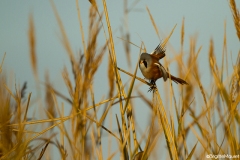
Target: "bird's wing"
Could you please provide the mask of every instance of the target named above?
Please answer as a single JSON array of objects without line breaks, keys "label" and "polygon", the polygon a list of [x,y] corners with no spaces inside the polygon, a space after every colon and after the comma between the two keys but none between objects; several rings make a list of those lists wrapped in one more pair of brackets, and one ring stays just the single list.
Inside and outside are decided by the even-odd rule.
[{"label": "bird's wing", "polygon": [[159,69],[162,74],[164,81],[166,81],[168,77],[168,75],[166,74],[168,74],[165,69],[162,65],[158,63],[154,63],[154,65],[157,65]]},{"label": "bird's wing", "polygon": [[151,54],[159,60],[160,59],[164,57],[165,57],[165,50],[166,52],[165,47],[162,47],[161,44],[162,43],[160,43]]}]

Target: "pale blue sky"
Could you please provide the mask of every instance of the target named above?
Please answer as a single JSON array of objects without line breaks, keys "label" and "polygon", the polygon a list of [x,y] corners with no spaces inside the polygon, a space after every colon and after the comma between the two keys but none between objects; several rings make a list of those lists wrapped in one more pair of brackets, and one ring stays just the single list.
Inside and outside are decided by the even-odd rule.
[{"label": "pale blue sky", "polygon": [[[209,66],[207,58],[210,38],[213,38],[218,62],[221,63],[224,28],[224,20],[227,25],[226,31],[227,37],[228,52],[232,52],[234,63],[240,48],[239,41],[237,37],[233,22],[230,8],[226,0],[219,1],[199,0],[192,1],[142,0],[135,7],[136,11],[134,10],[128,14],[128,24],[130,36],[130,40],[139,46],[142,40],[143,40],[149,53],[158,45],[159,41],[158,37],[155,32],[146,9],[146,5],[149,8],[163,39],[168,35],[175,24],[178,24],[169,42],[176,52],[180,52],[180,33],[182,20],[185,16],[185,42],[184,49],[188,54],[189,48],[189,41],[191,36],[198,35],[197,44],[197,50],[201,45],[202,47],[198,62],[201,66],[200,71],[204,87],[209,87],[211,78],[209,71],[205,72]],[[33,98],[36,99],[38,95],[35,90],[35,84],[29,58],[28,36],[29,14],[33,15],[36,34],[38,69],[40,80],[43,81],[45,71],[49,72],[51,81],[58,90],[68,95],[64,86],[61,76],[61,71],[65,65],[69,68],[69,72],[71,72],[69,60],[60,40],[60,31],[49,1],[38,0],[32,1],[27,0],[15,1],[0,0],[0,60],[6,51],[7,52],[3,68],[9,77],[18,84],[23,84],[26,80],[28,83],[28,92],[33,92]],[[55,0],[55,4],[64,26],[73,50],[76,54],[79,50],[83,50],[75,1]],[[122,37],[120,27],[124,27],[123,2],[118,0],[107,0],[108,11],[114,38],[116,54],[119,67],[124,69],[129,70],[126,64],[126,59],[123,47],[122,41],[116,37]],[[106,96],[108,92],[107,87],[107,52],[95,79],[95,91],[96,101],[100,101],[102,97]],[[142,125],[140,129],[145,130],[148,119],[149,110],[140,100],[136,100],[134,104],[139,107],[136,114],[136,121]],[[79,2],[85,35],[87,38],[88,26],[88,13],[90,4],[87,0],[85,1],[80,0]],[[132,65],[134,67],[137,62],[139,52],[138,48],[131,46]],[[98,40],[99,46],[103,44],[105,40],[102,30]],[[173,55],[173,50],[167,47],[167,54],[166,58],[170,59]],[[176,64],[174,61],[169,67],[172,73],[176,73]],[[151,94],[147,92],[148,86],[141,86],[141,90],[150,98]],[[129,77],[121,73],[124,84],[128,82]],[[158,80],[157,84],[159,88],[163,87],[163,80]],[[101,12],[103,8],[100,0],[98,4]],[[117,106],[113,113],[119,114]],[[40,98],[44,99],[44,94],[40,93]],[[139,70],[137,76],[143,77]],[[164,91],[160,89],[160,94],[164,95]],[[240,8],[240,4],[237,0],[237,7]],[[231,65],[228,71],[232,72]],[[130,0],[128,6],[132,4]],[[107,30],[106,23],[105,30]]]}]

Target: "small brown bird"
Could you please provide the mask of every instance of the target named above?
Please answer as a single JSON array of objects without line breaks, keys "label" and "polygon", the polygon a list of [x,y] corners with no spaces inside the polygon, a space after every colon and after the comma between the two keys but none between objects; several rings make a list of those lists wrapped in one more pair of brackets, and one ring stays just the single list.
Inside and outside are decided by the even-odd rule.
[{"label": "small brown bird", "polygon": [[158,60],[163,59],[161,58],[165,57],[165,48],[161,47],[161,44],[159,44],[154,51],[150,54],[146,53],[142,53],[140,59],[139,63],[139,67],[144,77],[149,80],[152,85],[149,90],[150,91],[154,90],[156,87],[156,83],[155,85],[156,80],[162,77],[163,77],[164,81],[165,81],[169,78],[175,82],[176,83],[184,84],[188,84],[187,82],[180,78],[178,78],[168,73]]}]

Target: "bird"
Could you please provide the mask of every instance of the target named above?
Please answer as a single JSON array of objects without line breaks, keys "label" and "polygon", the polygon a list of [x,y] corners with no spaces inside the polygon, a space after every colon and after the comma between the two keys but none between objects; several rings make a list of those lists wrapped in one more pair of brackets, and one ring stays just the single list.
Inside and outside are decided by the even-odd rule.
[{"label": "bird", "polygon": [[173,81],[178,84],[179,83],[183,85],[185,84],[187,85],[188,83],[184,80],[180,78],[174,76],[168,73],[166,70],[159,61],[161,59],[165,57],[165,53],[166,51],[165,47],[162,47],[160,42],[160,44],[155,48],[155,50],[149,54],[147,53],[142,53],[140,57],[139,63],[139,67],[144,77],[149,80],[152,86],[151,86],[149,90],[151,93],[152,89],[154,92],[156,88],[156,82],[159,78],[163,78],[164,81],[168,81],[166,80],[170,78]]}]

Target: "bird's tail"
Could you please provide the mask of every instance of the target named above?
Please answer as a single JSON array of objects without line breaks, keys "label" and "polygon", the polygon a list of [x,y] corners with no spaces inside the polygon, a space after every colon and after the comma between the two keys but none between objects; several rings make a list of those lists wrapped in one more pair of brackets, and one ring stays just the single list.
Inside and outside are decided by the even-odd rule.
[{"label": "bird's tail", "polygon": [[186,81],[180,78],[176,77],[172,75],[170,75],[170,79],[176,83],[178,84],[179,83],[183,85],[184,84],[188,84]]}]

